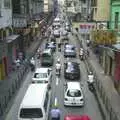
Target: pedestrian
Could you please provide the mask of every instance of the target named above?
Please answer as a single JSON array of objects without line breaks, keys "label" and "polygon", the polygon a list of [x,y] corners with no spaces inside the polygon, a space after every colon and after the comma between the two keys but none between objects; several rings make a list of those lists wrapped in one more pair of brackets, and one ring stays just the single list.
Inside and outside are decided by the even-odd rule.
[{"label": "pedestrian", "polygon": [[15,61],[15,62],[17,69],[19,69],[21,62],[19,58],[18,57]]}]

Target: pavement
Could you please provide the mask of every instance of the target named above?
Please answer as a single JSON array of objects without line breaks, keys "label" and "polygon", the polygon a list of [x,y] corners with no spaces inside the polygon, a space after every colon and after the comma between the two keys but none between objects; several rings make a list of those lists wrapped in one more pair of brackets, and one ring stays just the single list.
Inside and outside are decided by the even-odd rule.
[{"label": "pavement", "polygon": [[[8,107],[11,100],[14,96],[16,92],[19,88],[21,83],[22,83],[23,78],[26,74],[28,70],[29,67],[28,64],[24,63],[26,64],[21,65],[19,69],[20,70],[13,71],[3,80],[0,82],[0,120],[1,120],[3,115],[4,115],[4,111],[5,112],[7,107]],[[29,57],[32,57],[37,49],[40,45],[42,41],[41,37],[38,37],[39,39],[33,41],[28,49],[27,48],[26,54],[26,58],[29,59],[31,58]]]},{"label": "pavement", "polygon": [[[96,85],[96,89],[98,101],[100,105],[101,109],[103,113],[104,120],[120,120],[120,97],[114,86],[114,85],[113,81],[111,77],[106,75],[105,73],[104,75],[104,71],[103,69],[99,63],[99,61],[97,57],[93,52],[92,48],[89,48],[90,55],[89,56],[87,59],[87,61],[91,70],[92,70],[94,74],[96,79],[95,78]],[[82,38],[81,37],[79,33],[78,37],[81,42],[82,40],[82,44],[85,49],[87,49],[86,45],[86,41]]]}]

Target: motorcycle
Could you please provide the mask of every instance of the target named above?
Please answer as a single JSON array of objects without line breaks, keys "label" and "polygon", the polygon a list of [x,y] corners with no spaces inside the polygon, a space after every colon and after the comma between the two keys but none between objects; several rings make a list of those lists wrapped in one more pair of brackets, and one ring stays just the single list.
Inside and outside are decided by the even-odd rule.
[{"label": "motorcycle", "polygon": [[60,74],[61,69],[57,69],[56,67],[56,74],[59,78]]},{"label": "motorcycle", "polygon": [[91,92],[95,92],[95,87],[94,82],[92,83],[88,82],[88,87]]},{"label": "motorcycle", "polygon": [[31,64],[30,63],[30,67],[32,72],[35,71],[35,65]]},{"label": "motorcycle", "polygon": [[80,59],[81,61],[84,60],[84,56],[82,55],[80,55]]}]

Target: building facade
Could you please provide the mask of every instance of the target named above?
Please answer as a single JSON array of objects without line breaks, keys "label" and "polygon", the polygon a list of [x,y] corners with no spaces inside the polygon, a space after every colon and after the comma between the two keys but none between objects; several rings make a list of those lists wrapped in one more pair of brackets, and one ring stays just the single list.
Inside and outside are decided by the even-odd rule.
[{"label": "building facade", "polygon": [[103,21],[108,22],[110,17],[109,14],[110,16],[110,0],[91,0],[91,15],[93,20],[96,21]]},{"label": "building facade", "polygon": [[0,80],[3,80],[4,78],[8,73],[8,52],[9,52],[7,48],[8,42],[8,41],[7,37],[11,36],[13,34],[12,25],[12,9],[11,0],[1,0],[0,3]]},{"label": "building facade", "polygon": [[118,0],[111,0],[111,7],[110,11],[111,9],[110,14],[110,22],[109,23],[110,29],[116,30],[117,34],[117,41],[120,42],[120,1]]},{"label": "building facade", "polygon": [[44,6],[44,1],[42,0],[0,0],[0,80],[3,80],[13,69],[13,64],[14,62],[17,58],[24,59],[26,53],[26,49],[29,47],[33,40],[37,40],[37,38],[40,34],[40,27],[44,18],[44,10],[43,12]]}]

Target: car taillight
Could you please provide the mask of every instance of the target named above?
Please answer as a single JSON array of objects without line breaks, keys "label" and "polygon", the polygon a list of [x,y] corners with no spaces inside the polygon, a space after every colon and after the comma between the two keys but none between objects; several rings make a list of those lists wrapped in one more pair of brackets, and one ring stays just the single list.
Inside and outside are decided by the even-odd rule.
[{"label": "car taillight", "polygon": [[65,97],[65,101],[68,101],[67,97],[66,99]]}]

